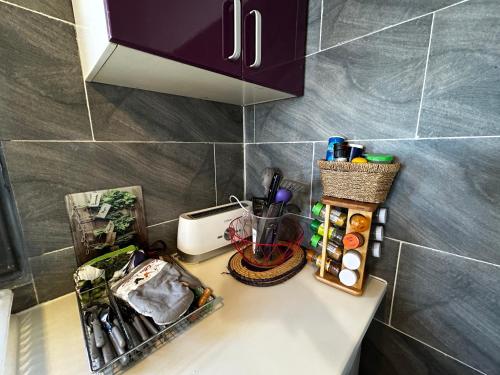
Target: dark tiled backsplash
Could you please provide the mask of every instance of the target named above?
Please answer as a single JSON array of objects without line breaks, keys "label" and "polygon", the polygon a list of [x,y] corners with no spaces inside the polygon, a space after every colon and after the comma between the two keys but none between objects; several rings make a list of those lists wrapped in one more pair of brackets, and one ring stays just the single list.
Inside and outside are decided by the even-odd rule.
[{"label": "dark tiled backsplash", "polygon": [[391,375],[427,374],[432,375],[478,375],[478,372],[435,350],[400,332],[390,329],[383,324],[377,321],[373,321],[367,332],[361,348],[361,361],[359,375],[372,375],[376,374]]},{"label": "dark tiled backsplash", "polygon": [[427,16],[339,47],[307,57],[305,92],[304,97],[268,103],[256,106],[256,122],[255,126],[256,142],[297,141],[315,141],[327,139],[331,134],[348,132],[351,139],[414,137],[418,115],[432,16]]},{"label": "dark tiled backsplash", "polygon": [[232,105],[147,91],[94,83],[88,83],[87,88],[94,132],[97,140],[127,141],[131,140],[138,141],[233,142],[241,142],[243,137],[242,114],[241,107]]},{"label": "dark tiled backsplash", "polygon": [[91,133],[74,27],[4,3],[0,3],[0,48],[2,59],[0,73],[0,110],[2,121],[0,129],[0,139],[4,140],[33,139],[38,140],[45,139],[58,140],[62,139],[91,140]]},{"label": "dark tiled backsplash", "polygon": [[[388,280],[388,292],[364,341],[361,374],[448,374],[497,373],[500,330],[497,311],[500,298],[500,254],[498,250],[500,218],[500,168],[497,161],[500,157],[500,51],[498,41],[500,29],[500,2],[493,0],[472,0],[460,3],[450,0],[405,2],[377,0],[323,0],[321,40],[322,51],[315,53],[316,30],[309,30],[311,55],[306,58],[306,92],[305,97],[257,105],[245,110],[247,114],[256,114],[254,128],[253,117],[245,123],[246,177],[248,196],[261,191],[260,174],[263,168],[272,166],[281,168],[312,187],[311,202],[321,197],[321,184],[315,160],[325,157],[328,136],[341,134],[366,145],[370,151],[390,153],[399,157],[403,165],[387,202],[390,213],[382,259],[369,261],[370,273]],[[310,27],[316,27],[316,3],[311,3]],[[304,215],[309,215],[309,199],[301,197],[300,202]]]},{"label": "dark tiled backsplash", "polygon": [[[99,84],[86,84],[89,102],[87,106],[74,28],[70,24],[5,3],[0,3],[0,51],[4,51],[0,76],[0,112],[2,116],[0,135],[25,239],[25,252],[31,266],[32,274],[26,274],[21,284],[15,284],[15,311],[59,296],[73,289],[71,275],[75,267],[72,243],[64,201],[65,194],[84,191],[140,184],[143,188],[148,224],[155,225],[149,229],[151,240],[164,239],[170,248],[175,247],[178,214],[183,212],[209,207],[226,202],[231,193],[243,197],[243,120],[242,107],[194,99]],[[73,23],[70,0],[45,1],[13,0],[15,4]]]}]

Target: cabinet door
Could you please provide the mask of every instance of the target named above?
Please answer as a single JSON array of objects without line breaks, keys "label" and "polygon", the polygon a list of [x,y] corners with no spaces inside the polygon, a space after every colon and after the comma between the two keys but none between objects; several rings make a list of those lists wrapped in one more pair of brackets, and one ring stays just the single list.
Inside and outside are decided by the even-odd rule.
[{"label": "cabinet door", "polygon": [[241,44],[241,33],[238,35],[238,27],[241,31],[241,23],[235,22],[241,18],[240,0],[104,0],[107,8],[108,26],[110,41],[142,51],[241,79],[241,59],[235,39]]},{"label": "cabinet door", "polygon": [[308,0],[243,0],[243,80],[251,82],[299,96],[303,94],[307,19]]}]

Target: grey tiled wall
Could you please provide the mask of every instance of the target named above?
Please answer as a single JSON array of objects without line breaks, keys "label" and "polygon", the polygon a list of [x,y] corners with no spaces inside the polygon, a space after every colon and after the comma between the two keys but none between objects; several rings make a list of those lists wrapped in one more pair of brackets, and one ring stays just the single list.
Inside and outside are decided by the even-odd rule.
[{"label": "grey tiled wall", "polygon": [[370,151],[391,153],[398,156],[403,165],[386,205],[391,211],[382,259],[369,262],[371,272],[388,280],[388,292],[364,341],[361,374],[500,374],[500,231],[500,116],[500,2],[496,0],[433,0],[409,1],[369,0],[310,0],[309,34],[305,97],[245,107],[246,192],[248,196],[261,192],[260,173],[267,166],[281,167],[288,176],[301,180],[311,186],[297,199],[305,216],[309,216],[309,205],[321,196],[319,173],[313,161],[324,157],[327,137],[341,134],[366,145]]},{"label": "grey tiled wall", "polygon": [[72,273],[76,265],[64,202],[65,193],[132,185],[142,185],[150,240],[164,239],[169,247],[176,247],[177,217],[181,212],[208,207],[226,202],[230,194],[243,195],[243,132],[242,107],[99,84],[84,84],[79,61],[70,0],[13,0],[10,5],[0,1],[0,138],[13,191],[22,226],[29,269],[23,282],[11,285],[15,292],[14,311],[22,310],[35,304],[55,298],[72,290]]}]

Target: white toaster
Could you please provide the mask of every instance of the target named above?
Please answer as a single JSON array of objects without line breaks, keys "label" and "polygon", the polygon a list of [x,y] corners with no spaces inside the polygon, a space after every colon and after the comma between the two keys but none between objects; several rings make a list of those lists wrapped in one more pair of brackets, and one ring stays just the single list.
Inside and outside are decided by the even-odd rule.
[{"label": "white toaster", "polygon": [[[231,221],[245,214],[245,209],[242,208],[239,203],[231,203],[227,204],[197,211],[181,214],[179,218],[177,240],[178,255],[182,261],[196,263],[213,257],[227,251],[233,249],[227,230]],[[251,201],[242,201],[240,202],[247,210],[251,209]]]}]

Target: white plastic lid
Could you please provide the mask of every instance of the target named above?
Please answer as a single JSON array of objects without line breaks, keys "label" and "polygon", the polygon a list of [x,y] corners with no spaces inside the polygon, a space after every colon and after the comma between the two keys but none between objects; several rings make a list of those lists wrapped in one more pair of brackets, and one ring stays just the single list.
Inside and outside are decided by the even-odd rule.
[{"label": "white plastic lid", "polygon": [[343,269],[339,274],[339,278],[342,283],[343,284],[347,286],[353,286],[358,280],[358,273],[355,271],[348,269]]},{"label": "white plastic lid", "polygon": [[377,240],[378,241],[382,241],[384,238],[384,227],[379,225],[373,229],[373,239]]},{"label": "white plastic lid", "polygon": [[342,259],[343,265],[347,268],[351,270],[355,270],[359,268],[361,264],[361,256],[359,252],[354,250],[352,250],[345,253]]},{"label": "white plastic lid", "polygon": [[388,209],[384,207],[382,207],[378,209],[376,213],[376,222],[381,224],[385,224],[387,223],[388,213]]},{"label": "white plastic lid", "polygon": [[371,245],[371,255],[376,258],[380,258],[381,256],[382,247],[380,242],[373,242]]}]

